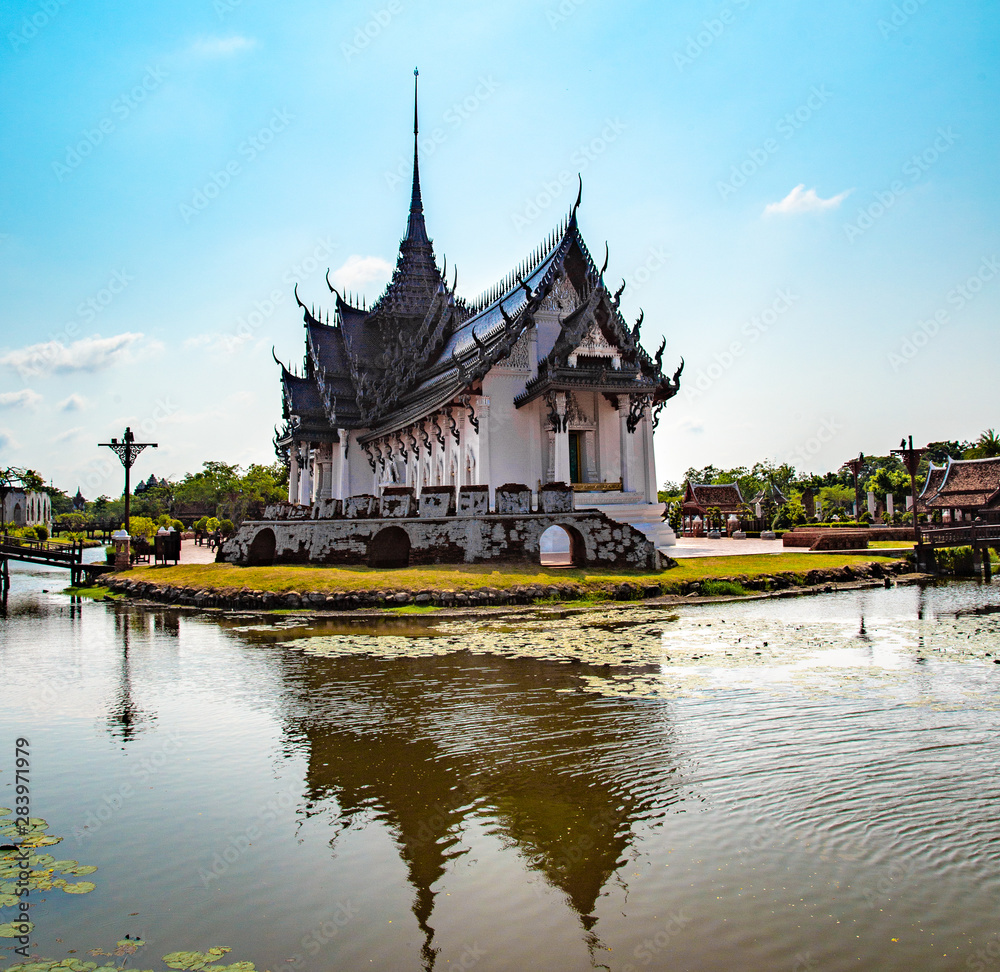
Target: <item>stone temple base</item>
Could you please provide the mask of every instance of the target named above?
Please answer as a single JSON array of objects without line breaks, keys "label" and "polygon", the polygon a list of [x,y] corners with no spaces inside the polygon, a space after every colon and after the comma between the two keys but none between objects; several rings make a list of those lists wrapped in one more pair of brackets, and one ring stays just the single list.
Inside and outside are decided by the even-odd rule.
[{"label": "stone temple base", "polygon": [[401,567],[427,564],[511,562],[541,564],[541,535],[553,525],[562,528],[569,538],[571,563],[580,566],[658,570],[662,564],[659,553],[643,533],[627,524],[619,523],[596,510],[510,515],[487,514],[478,516],[337,518],[333,519],[280,519],[243,522],[236,534],[221,547],[218,560],[243,565],[295,564],[364,565],[375,567]]}]

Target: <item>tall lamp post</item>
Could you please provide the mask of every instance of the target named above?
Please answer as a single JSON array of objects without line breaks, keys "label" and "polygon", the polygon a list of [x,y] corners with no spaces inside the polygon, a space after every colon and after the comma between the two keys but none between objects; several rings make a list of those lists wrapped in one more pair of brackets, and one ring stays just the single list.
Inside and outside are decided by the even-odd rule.
[{"label": "tall lamp post", "polygon": [[920,533],[918,521],[917,506],[916,476],[921,458],[926,451],[926,448],[913,448],[912,434],[908,439],[908,447],[906,436],[901,440],[900,448],[891,450],[891,454],[900,456],[911,478],[911,497],[914,533],[915,542],[920,543]]},{"label": "tall lamp post", "polygon": [[847,461],[841,466],[848,468],[852,473],[854,479],[855,495],[855,519],[857,520],[860,516],[860,492],[859,481],[860,473],[864,463],[864,454],[860,452],[858,458]]},{"label": "tall lamp post", "polygon": [[114,436],[109,443],[99,443],[99,447],[110,447],[118,456],[124,468],[124,498],[125,508],[124,529],[128,533],[130,521],[130,470],[138,455],[147,447],[158,448],[158,443],[137,443],[134,436],[128,426],[120,443]]}]

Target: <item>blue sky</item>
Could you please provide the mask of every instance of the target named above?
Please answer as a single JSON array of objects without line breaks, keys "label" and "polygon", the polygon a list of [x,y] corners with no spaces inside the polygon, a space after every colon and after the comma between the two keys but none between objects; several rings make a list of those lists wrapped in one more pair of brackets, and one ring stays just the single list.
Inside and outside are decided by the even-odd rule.
[{"label": "blue sky", "polygon": [[269,462],[281,407],[271,345],[284,360],[300,359],[304,335],[291,291],[327,306],[324,273],[371,301],[385,284],[405,222],[410,177],[412,69],[421,70],[422,181],[428,230],[470,298],[505,274],[544,238],[573,202],[578,171],[585,181],[580,226],[599,259],[610,245],[609,280],[628,280],[621,307],[629,320],[645,311],[644,340],[653,349],[666,336],[665,362],[686,358],[682,392],[664,411],[656,439],[660,479],[679,477],[689,465],[735,465],[766,457],[817,472],[858,453],[882,454],[911,432],[916,441],[972,436],[1000,422],[996,391],[1000,287],[999,8],[983,0],[865,0],[828,6],[780,0],[679,0],[670,4],[589,0],[290,2],[195,0],[144,4],[74,0],[7,0],[0,14],[0,165],[6,188],[0,201],[0,463],[33,465],[65,489],[114,494],[120,475],[95,446],[128,425],[161,448],[140,458],[136,473],[178,477],[208,459]]}]

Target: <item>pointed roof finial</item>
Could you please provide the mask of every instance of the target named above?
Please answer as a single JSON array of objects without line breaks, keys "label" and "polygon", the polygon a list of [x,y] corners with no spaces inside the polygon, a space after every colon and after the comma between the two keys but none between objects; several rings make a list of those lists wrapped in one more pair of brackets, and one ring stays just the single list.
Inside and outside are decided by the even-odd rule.
[{"label": "pointed roof finial", "polygon": [[419,179],[418,154],[418,70],[415,66],[414,71],[414,140],[413,177],[410,212],[407,227],[406,240],[410,242],[423,243],[429,243],[424,222],[422,202]]}]

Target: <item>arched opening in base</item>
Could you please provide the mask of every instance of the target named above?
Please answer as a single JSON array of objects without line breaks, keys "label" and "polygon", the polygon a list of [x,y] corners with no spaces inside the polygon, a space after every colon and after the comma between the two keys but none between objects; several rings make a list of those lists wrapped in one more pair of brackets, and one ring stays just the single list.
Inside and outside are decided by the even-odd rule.
[{"label": "arched opening in base", "polygon": [[405,530],[400,527],[393,526],[382,529],[369,541],[367,551],[367,562],[369,567],[388,568],[396,568],[407,567],[409,563],[411,542]]},{"label": "arched opening in base", "polygon": [[247,561],[249,566],[272,566],[276,550],[276,539],[273,530],[269,528],[265,528],[257,533],[250,545]]},{"label": "arched opening in base", "polygon": [[539,537],[540,561],[543,566],[552,567],[581,566],[585,559],[583,539],[575,529],[559,525],[553,525],[546,529]]}]

